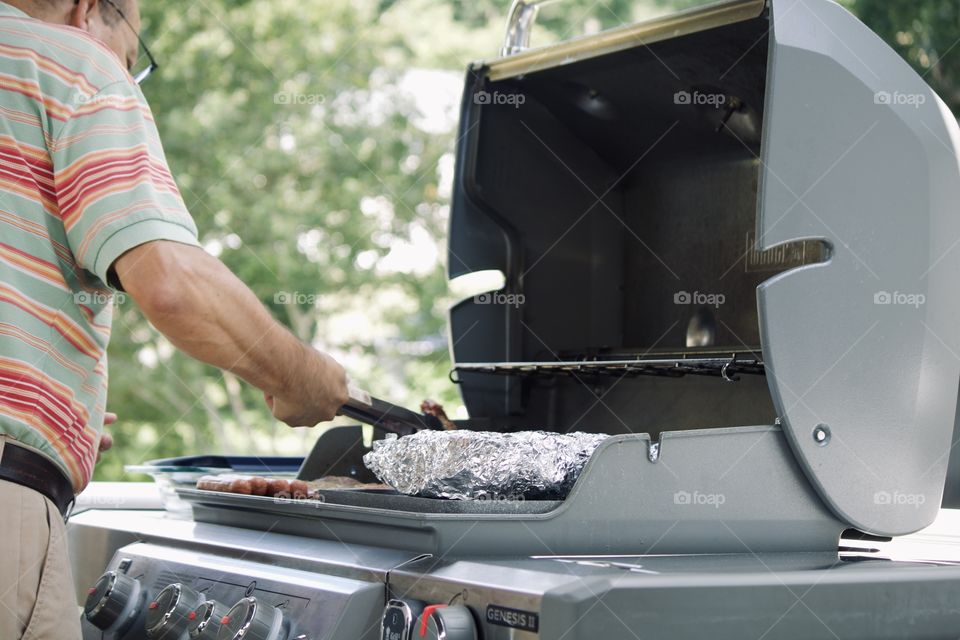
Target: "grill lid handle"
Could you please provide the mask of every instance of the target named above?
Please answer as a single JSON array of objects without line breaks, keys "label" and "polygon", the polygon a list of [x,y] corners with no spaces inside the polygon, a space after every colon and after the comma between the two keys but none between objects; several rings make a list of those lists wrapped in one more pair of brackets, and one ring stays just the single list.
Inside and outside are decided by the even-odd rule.
[{"label": "grill lid handle", "polygon": [[514,0],[511,6],[507,23],[505,39],[501,52],[501,56],[509,56],[523,51],[529,48],[530,34],[535,23],[538,12],[541,5],[555,0]]}]

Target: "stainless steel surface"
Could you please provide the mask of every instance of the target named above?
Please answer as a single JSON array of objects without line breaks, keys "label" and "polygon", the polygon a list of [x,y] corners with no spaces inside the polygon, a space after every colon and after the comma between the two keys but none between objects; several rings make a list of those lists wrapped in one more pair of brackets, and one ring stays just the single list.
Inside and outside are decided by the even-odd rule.
[{"label": "stainless steel surface", "polygon": [[[109,565],[114,569],[123,558],[131,560],[127,574],[140,583],[150,598],[173,581],[183,583],[219,602],[246,602],[243,598],[256,598],[256,606],[250,606],[250,620],[244,620],[236,636],[261,640],[279,640],[278,630],[283,625],[290,629],[289,637],[303,635],[307,638],[350,638],[354,640],[373,640],[377,635],[376,625],[383,607],[384,585],[378,581],[366,581],[295,569],[261,559],[229,557],[204,553],[180,544],[168,545],[141,542],[121,548]],[[143,627],[132,630],[122,637],[135,640],[147,637]],[[99,638],[99,631],[84,622],[85,638]],[[234,638],[233,634],[225,636],[228,626],[225,622],[219,633],[219,638]]]},{"label": "stainless steel surface", "polygon": [[[147,542],[128,545],[107,564],[119,570],[123,557],[131,560],[126,570],[153,595],[167,583],[180,581],[232,605],[249,591],[273,604],[283,603],[294,632],[309,640],[354,640],[378,637],[385,604],[390,598],[469,607],[485,640],[570,640],[629,640],[639,631],[644,638],[698,638],[708,624],[713,638],[759,637],[768,627],[773,638],[897,638],[944,637],[960,623],[960,613],[955,606],[942,606],[960,596],[960,563],[960,511],[945,511],[930,530],[890,542],[844,543],[864,547],[840,560],[835,553],[740,553],[720,555],[490,556],[482,558],[418,557],[353,546],[294,538],[270,532],[250,532],[172,520],[143,512],[90,511],[80,516],[82,526],[103,531],[120,529],[144,532]],[[904,601],[923,607],[923,613],[901,605]],[[356,605],[345,611],[343,604],[356,598]],[[797,606],[797,595],[803,593],[803,606]],[[99,634],[88,634],[88,640],[100,640]],[[371,563],[381,568],[371,573]]]},{"label": "stainless steel surface", "polygon": [[529,47],[530,36],[540,7],[547,0],[513,0],[508,16],[505,39],[501,52],[501,56],[507,56],[522,52]]},{"label": "stainless steel surface", "polygon": [[[161,512],[113,511],[94,510],[72,518],[69,524],[71,548],[95,557],[93,561],[100,561],[98,575],[117,549],[129,542],[114,546],[116,540],[124,539],[162,544],[186,544],[198,550],[229,558],[258,558],[268,555],[276,562],[292,569],[360,580],[381,581],[390,569],[421,555],[411,552],[271,533],[170,518]],[[82,582],[87,587],[95,581],[94,577]],[[83,576],[74,576],[79,581]]]}]

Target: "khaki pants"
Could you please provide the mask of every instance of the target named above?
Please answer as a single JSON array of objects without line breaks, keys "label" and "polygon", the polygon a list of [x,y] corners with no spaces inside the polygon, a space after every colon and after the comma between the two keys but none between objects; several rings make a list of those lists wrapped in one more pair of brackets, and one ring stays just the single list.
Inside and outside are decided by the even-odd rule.
[{"label": "khaki pants", "polygon": [[[79,640],[81,635],[76,597],[68,555],[65,524],[55,505],[40,493],[20,485],[0,480],[0,614],[0,640]],[[5,440],[0,436],[0,453]]]}]

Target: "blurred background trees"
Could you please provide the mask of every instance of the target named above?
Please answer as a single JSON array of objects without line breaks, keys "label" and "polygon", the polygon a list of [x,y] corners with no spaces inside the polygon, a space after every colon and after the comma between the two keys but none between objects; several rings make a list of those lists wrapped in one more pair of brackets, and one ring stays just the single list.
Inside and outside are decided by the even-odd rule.
[{"label": "blurred background trees", "polygon": [[[493,57],[499,49],[509,0],[206,0],[201,3],[143,2],[144,36],[162,67],[145,85],[172,168],[207,250],[223,259],[298,336],[336,355],[359,384],[409,407],[428,397],[444,402],[452,415],[461,410],[457,389],[448,379],[449,363],[445,311],[454,300],[445,277],[445,241],[460,90],[464,67],[472,60]],[[98,468],[96,479],[123,479],[122,466],[154,458],[202,452],[304,454],[319,432],[285,427],[272,419],[258,392],[236,379],[181,355],[151,328],[131,302],[119,307],[110,352],[110,408],[121,415],[112,431],[117,445]],[[959,108],[960,6],[955,0],[848,0],[844,3],[893,46],[941,93],[955,111]],[[702,0],[570,0],[543,8],[534,38],[539,45],[703,4]]]}]

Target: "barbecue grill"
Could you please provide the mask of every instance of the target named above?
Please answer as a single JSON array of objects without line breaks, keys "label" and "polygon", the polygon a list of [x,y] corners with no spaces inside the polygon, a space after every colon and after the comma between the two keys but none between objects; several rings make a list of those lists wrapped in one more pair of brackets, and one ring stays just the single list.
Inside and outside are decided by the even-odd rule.
[{"label": "barbecue grill", "polygon": [[[713,637],[953,637],[960,626],[960,569],[941,558],[920,564],[877,560],[891,537],[919,531],[940,517],[960,381],[960,301],[949,285],[960,267],[960,219],[952,210],[960,199],[960,130],[945,105],[893,51],[841,7],[826,0],[735,0],[538,49],[525,48],[537,4],[517,0],[502,57],[468,66],[463,96],[449,237],[449,276],[469,280],[481,272],[499,271],[504,286],[463,300],[449,311],[452,375],[469,413],[459,429],[609,433],[564,500],[442,501],[382,491],[323,491],[316,500],[289,500],[181,489],[193,509],[193,523],[143,518],[125,522],[91,511],[73,522],[77,540],[110,539],[112,578],[126,599],[106,628],[118,638],[136,638],[142,627],[131,584],[150,595],[173,581],[191,585],[190,597],[229,604],[265,638],[471,638],[696,637],[709,622]],[[324,433],[300,471],[305,480],[332,473],[372,481],[360,458],[367,449],[359,426]],[[928,604],[920,617],[884,604],[893,601]],[[812,592],[811,617],[790,612]],[[232,627],[217,637],[247,637]]]}]

